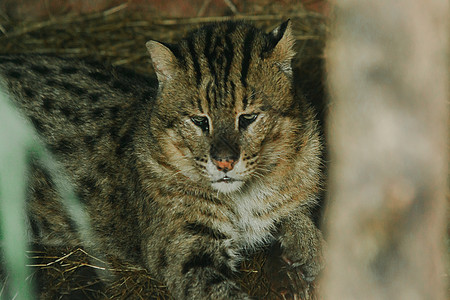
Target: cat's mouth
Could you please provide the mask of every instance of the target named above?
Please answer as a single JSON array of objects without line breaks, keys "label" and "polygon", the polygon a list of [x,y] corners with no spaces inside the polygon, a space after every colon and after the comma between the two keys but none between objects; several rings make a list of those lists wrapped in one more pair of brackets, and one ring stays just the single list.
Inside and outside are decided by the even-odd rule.
[{"label": "cat's mouth", "polygon": [[215,181],[212,181],[212,187],[220,192],[225,193],[231,193],[240,190],[244,182],[241,180],[236,179],[226,175]]},{"label": "cat's mouth", "polygon": [[211,181],[214,183],[228,183],[243,182],[243,180],[238,179],[225,175],[224,176],[217,180]]},{"label": "cat's mouth", "polygon": [[235,179],[230,177],[229,177],[225,175],[225,176],[214,182],[219,182],[230,183],[238,180]]}]

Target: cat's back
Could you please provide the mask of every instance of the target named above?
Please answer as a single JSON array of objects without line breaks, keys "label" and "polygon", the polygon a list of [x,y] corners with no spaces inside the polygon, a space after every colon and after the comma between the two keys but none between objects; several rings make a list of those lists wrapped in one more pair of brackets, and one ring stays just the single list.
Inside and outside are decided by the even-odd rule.
[{"label": "cat's back", "polygon": [[[133,215],[122,214],[123,203],[114,199],[128,199],[134,182],[130,171],[132,158],[132,133],[136,127],[135,120],[140,107],[144,105],[151,106],[155,92],[155,80],[127,69],[110,66],[86,60],[71,59],[40,55],[22,55],[0,56],[0,93],[6,93],[26,119],[30,121],[40,137],[67,175],[74,188],[76,194],[88,210],[97,212],[91,216],[100,244],[117,254],[117,245],[126,245],[118,255],[125,257],[129,253],[136,255],[131,249],[137,248],[138,240],[127,233],[136,226]],[[48,245],[78,245],[80,240],[73,222],[61,204],[52,179],[45,168],[39,162],[31,161],[27,208],[31,227],[36,242]]]},{"label": "cat's back", "polygon": [[68,154],[75,152],[80,148],[92,148],[99,144],[104,145],[110,143],[119,138],[121,129],[132,116],[133,107],[140,101],[152,101],[155,92],[154,88],[156,80],[123,68],[117,68],[93,61],[66,58],[37,54],[35,55],[0,55],[0,86],[1,92],[9,94],[15,103],[31,122],[48,145],[57,153]]}]

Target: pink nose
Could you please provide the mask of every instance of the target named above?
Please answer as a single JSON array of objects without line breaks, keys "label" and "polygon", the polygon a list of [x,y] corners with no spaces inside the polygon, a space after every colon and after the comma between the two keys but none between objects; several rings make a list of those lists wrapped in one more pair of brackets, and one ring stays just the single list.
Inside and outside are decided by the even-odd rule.
[{"label": "pink nose", "polygon": [[236,161],[231,159],[223,160],[214,160],[213,158],[213,161],[219,171],[229,171],[233,169],[235,162]]}]

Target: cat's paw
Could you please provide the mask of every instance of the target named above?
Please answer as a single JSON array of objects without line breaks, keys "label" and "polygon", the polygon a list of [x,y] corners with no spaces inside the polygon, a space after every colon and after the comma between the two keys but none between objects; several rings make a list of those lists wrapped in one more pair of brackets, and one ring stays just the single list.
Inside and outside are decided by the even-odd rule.
[{"label": "cat's paw", "polygon": [[311,282],[316,278],[324,267],[325,263],[324,258],[324,248],[327,247],[320,231],[316,229],[309,232],[297,234],[286,235],[281,239],[282,249],[282,253],[281,257],[289,270],[299,270],[295,272],[300,272],[304,280]]},{"label": "cat's paw", "polygon": [[267,298],[271,300],[293,300],[304,299],[302,300],[314,299],[315,289],[314,283],[308,282],[303,275],[303,270],[299,267],[294,267],[291,263],[286,261],[283,258],[282,252],[279,245],[274,245],[269,252],[269,254],[265,263],[264,268],[266,274],[269,279],[270,288],[271,292]]},{"label": "cat's paw", "polygon": [[285,255],[281,256],[282,261],[286,264],[286,268],[290,273],[294,274],[294,273],[301,277],[304,281],[311,282],[315,280],[324,266],[323,262],[323,258],[315,260],[310,261],[307,263],[300,264],[302,263],[295,262],[290,259]]}]

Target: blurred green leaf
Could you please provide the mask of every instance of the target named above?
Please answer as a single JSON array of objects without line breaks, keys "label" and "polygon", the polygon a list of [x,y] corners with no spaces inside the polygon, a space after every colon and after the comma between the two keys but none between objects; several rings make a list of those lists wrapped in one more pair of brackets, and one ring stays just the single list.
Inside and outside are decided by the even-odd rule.
[{"label": "blurred green leaf", "polygon": [[12,295],[2,295],[2,298],[7,297],[13,297],[16,299],[32,299],[31,285],[26,281],[29,275],[29,271],[27,267],[27,259],[25,255],[27,246],[27,238],[25,214],[26,175],[27,171],[27,150],[34,142],[34,131],[23,119],[14,108],[5,94],[0,91],[0,230],[1,234],[0,239],[7,272],[9,276],[11,284],[8,289]]}]

